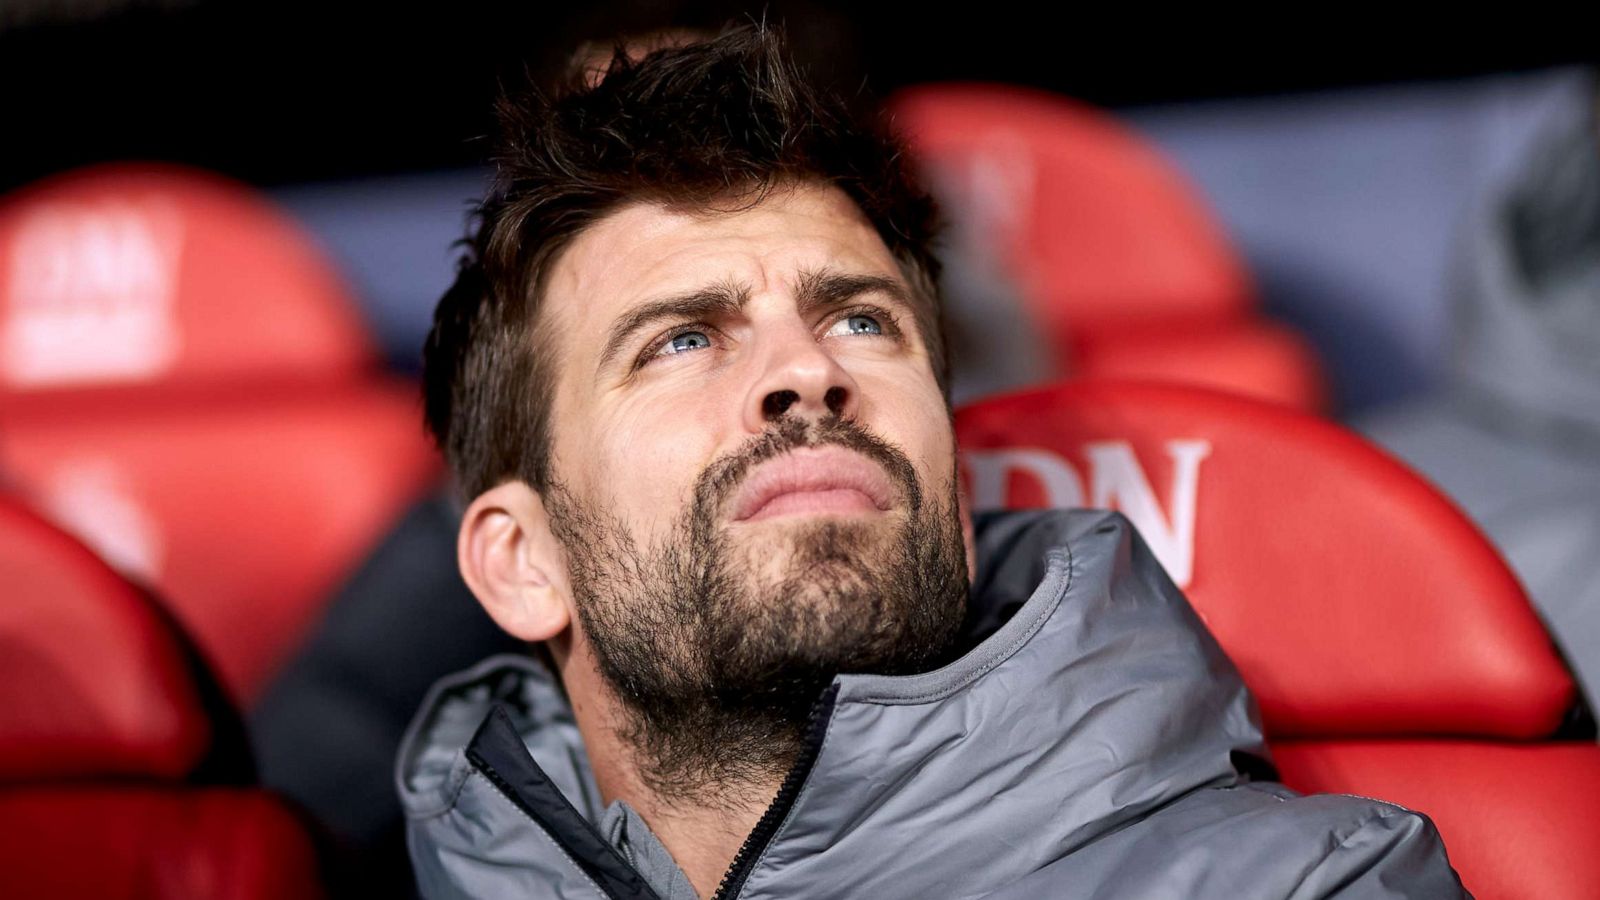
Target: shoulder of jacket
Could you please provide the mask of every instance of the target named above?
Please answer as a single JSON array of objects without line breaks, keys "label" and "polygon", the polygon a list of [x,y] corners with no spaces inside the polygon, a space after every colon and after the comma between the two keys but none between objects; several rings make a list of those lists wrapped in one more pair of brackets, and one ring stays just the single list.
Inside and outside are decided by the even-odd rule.
[{"label": "shoulder of jacket", "polygon": [[1334,825],[1324,852],[1310,864],[1292,897],[1297,900],[1323,897],[1444,898],[1469,896],[1450,864],[1441,836],[1428,815],[1387,801],[1351,794],[1316,794],[1298,798],[1291,802],[1332,816]]}]

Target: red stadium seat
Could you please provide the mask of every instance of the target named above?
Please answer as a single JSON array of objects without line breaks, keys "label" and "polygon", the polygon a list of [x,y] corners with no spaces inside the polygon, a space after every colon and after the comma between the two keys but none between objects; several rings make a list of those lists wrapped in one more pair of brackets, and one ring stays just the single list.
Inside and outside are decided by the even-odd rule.
[{"label": "red stadium seat", "polygon": [[424,437],[415,386],[386,375],[334,270],[293,223],[249,190],[211,175],[166,166],[110,166],[52,178],[5,199],[0,217],[0,477],[127,575],[158,589],[202,647],[237,702],[250,704],[312,624],[336,586],[408,505],[437,481],[440,463]]},{"label": "red stadium seat", "polygon": [[1013,86],[945,83],[908,89],[891,99],[890,111],[935,184],[974,220],[971,231],[996,244],[988,249],[1014,273],[1031,315],[1048,335],[1061,371],[1077,377],[1165,379],[1243,392],[1313,411],[1325,408],[1327,398],[1316,359],[1306,342],[1288,329],[1270,327],[1255,318],[1256,297],[1245,267],[1222,228],[1184,176],[1147,141],[1103,112],[1060,96]]},{"label": "red stadium seat", "polygon": [[377,356],[335,270],[295,224],[253,191],[214,175],[174,166],[117,164],[94,167],[46,179],[8,196],[0,207],[0,404],[17,395],[86,388],[215,386],[295,379],[316,383],[363,374],[377,364]]},{"label": "red stadium seat", "polygon": [[1170,329],[1148,329],[1081,339],[1076,346],[1076,375],[1083,379],[1161,381],[1226,391],[1273,402],[1308,412],[1323,412],[1332,406],[1330,391],[1323,374],[1304,338],[1289,328],[1266,320],[1245,320]]},{"label": "red stadium seat", "polygon": [[1233,659],[1259,701],[1270,740],[1287,784],[1301,789],[1381,796],[1432,816],[1466,885],[1479,897],[1600,897],[1600,745],[1555,739],[1578,702],[1576,687],[1516,580],[1488,542],[1451,503],[1418,476],[1350,432],[1292,410],[1215,392],[1167,386],[1084,382],[995,397],[958,411],[957,431],[974,508],[1089,505],[1118,508],[1130,517]]},{"label": "red stadium seat", "polygon": [[216,701],[220,696],[182,637],[142,590],[119,577],[82,545],[4,497],[0,499],[0,648],[0,815],[0,892],[9,897],[91,898],[283,898],[320,896],[314,847],[296,817],[272,795],[237,781],[249,770],[237,719]]},{"label": "red stadium seat", "polygon": [[437,462],[421,431],[416,391],[405,383],[332,385],[314,394],[296,390],[197,400],[191,397],[130,403],[114,397],[82,397],[72,404],[16,404],[0,421],[0,469],[18,482],[38,507],[95,547],[124,572],[157,587],[201,645],[237,703],[250,704],[319,615],[323,604],[379,537],[437,479]]},{"label": "red stadium seat", "polygon": [[1255,305],[1247,272],[1223,231],[1182,174],[1148,142],[1105,113],[1064,97],[1019,87],[975,84],[946,84],[911,88],[890,99],[891,115],[936,183],[961,193],[961,208],[975,210],[984,232],[1001,236],[1002,249],[1041,321],[1058,333],[1061,345],[1069,345],[1079,334],[1188,321],[1208,322],[1246,315]]}]

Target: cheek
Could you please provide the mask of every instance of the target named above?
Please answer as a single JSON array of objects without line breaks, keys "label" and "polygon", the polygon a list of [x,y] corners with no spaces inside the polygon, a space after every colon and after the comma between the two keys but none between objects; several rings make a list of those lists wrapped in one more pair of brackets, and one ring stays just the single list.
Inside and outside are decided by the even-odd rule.
[{"label": "cheek", "polygon": [[658,396],[640,395],[597,418],[583,445],[571,450],[589,471],[592,496],[603,497],[622,519],[633,527],[637,538],[651,539],[665,535],[689,506],[696,480],[711,460],[722,419],[709,401],[689,402]]},{"label": "cheek", "polygon": [[913,464],[924,485],[931,490],[948,491],[955,465],[955,448],[952,424],[941,394],[930,376],[927,380],[917,379],[908,384],[904,378],[865,383],[868,421],[882,437],[901,447]]},{"label": "cheek", "polygon": [[921,459],[912,457],[926,486],[942,501],[946,500],[953,487],[952,481],[957,477],[956,452],[952,427],[942,402],[933,406],[919,422],[921,429],[920,437],[924,451]]}]

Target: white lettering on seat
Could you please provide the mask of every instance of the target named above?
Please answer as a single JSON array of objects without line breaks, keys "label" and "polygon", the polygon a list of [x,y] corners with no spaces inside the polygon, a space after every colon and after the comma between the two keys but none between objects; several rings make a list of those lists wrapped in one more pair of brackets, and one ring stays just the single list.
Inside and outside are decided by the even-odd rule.
[{"label": "white lettering on seat", "polygon": [[1013,505],[1007,491],[1010,476],[1015,472],[1031,478],[1042,491],[1046,505],[1053,507],[1092,506],[1119,510],[1131,520],[1175,583],[1186,588],[1193,578],[1195,528],[1200,464],[1212,452],[1209,441],[1177,439],[1166,441],[1163,446],[1173,466],[1165,512],[1130,443],[1123,441],[1088,442],[1082,448],[1090,473],[1089,503],[1085,503],[1084,481],[1070,461],[1054,451],[1038,448],[1012,448],[966,451],[963,455],[969,475],[974,509],[981,510],[1007,508]]},{"label": "white lettering on seat", "polygon": [[0,374],[17,386],[127,380],[149,377],[166,368],[177,354],[179,337],[175,313],[182,234],[178,215],[156,197],[148,202],[45,206],[33,212],[20,225],[8,251],[10,277],[0,311]]},{"label": "white lettering on seat", "polygon": [[1007,448],[998,450],[966,451],[963,455],[970,475],[973,505],[978,510],[1002,509],[1008,507],[1007,480],[1012,471],[1019,470],[1034,478],[1043,491],[1046,505],[1050,507],[1075,507],[1085,505],[1082,481],[1069,462],[1053,451],[1030,448]]}]

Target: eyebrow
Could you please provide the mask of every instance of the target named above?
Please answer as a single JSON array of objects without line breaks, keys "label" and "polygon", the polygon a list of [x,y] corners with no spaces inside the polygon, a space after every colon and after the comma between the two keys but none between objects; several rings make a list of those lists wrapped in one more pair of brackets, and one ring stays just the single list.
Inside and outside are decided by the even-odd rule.
[{"label": "eyebrow", "polygon": [[603,371],[637,332],[658,321],[674,319],[697,319],[737,313],[748,303],[751,294],[748,286],[729,282],[724,282],[691,291],[647,302],[623,315],[612,326],[597,368]]},{"label": "eyebrow", "polygon": [[913,308],[908,292],[898,280],[884,275],[849,274],[829,269],[801,271],[797,295],[799,310],[803,316],[820,308],[830,308],[845,304],[861,294],[881,293],[909,310]]},{"label": "eyebrow", "polygon": [[[636,333],[657,322],[665,320],[696,320],[736,314],[747,305],[751,297],[750,287],[730,280],[647,302],[618,318],[611,328],[596,369],[603,370],[612,364]],[[908,309],[912,308],[908,293],[900,282],[889,276],[841,273],[830,269],[803,270],[800,275],[796,298],[800,314],[805,315],[818,309],[837,307],[864,293],[882,293]]]}]

